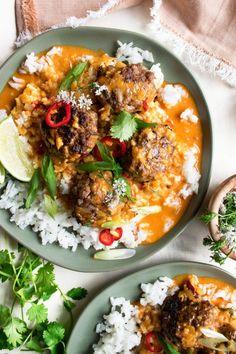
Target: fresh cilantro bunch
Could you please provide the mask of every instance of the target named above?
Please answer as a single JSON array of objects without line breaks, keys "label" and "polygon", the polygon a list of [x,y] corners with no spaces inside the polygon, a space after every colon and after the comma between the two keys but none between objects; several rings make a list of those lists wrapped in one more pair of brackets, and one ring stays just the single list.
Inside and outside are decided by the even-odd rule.
[{"label": "fresh cilantro bunch", "polygon": [[137,130],[142,129],[149,127],[155,127],[158,125],[155,123],[148,123],[136,117],[125,111],[121,111],[117,116],[113,123],[111,127],[111,136],[120,140],[121,141],[126,141],[130,139],[136,132]]},{"label": "fresh cilantro bunch", "polygon": [[[200,219],[207,224],[213,220],[214,218],[218,217],[219,231],[221,235],[220,239],[217,241],[212,240],[210,236],[203,239],[203,245],[208,246],[210,251],[212,252],[211,258],[216,262],[222,265],[232,253],[236,248],[236,197],[234,193],[228,193],[224,199],[221,208],[218,213],[213,213],[215,212],[208,211],[202,215],[201,215]],[[221,251],[222,248],[230,245],[230,252],[226,255]],[[226,236],[229,231],[230,233],[231,237],[230,241]],[[235,234],[235,236],[232,235]]]},{"label": "fresh cilantro bunch", "polygon": [[[64,353],[65,349],[66,329],[60,322],[48,322],[48,310],[45,303],[53,294],[59,291],[62,297],[64,308],[70,313],[70,327],[73,325],[73,319],[72,310],[75,305],[74,301],[83,299],[87,293],[86,289],[78,287],[72,289],[65,294],[63,292],[56,283],[53,264],[44,261],[23,247],[19,245],[18,254],[13,253],[8,250],[0,250],[0,282],[10,281],[10,292],[8,297],[13,299],[11,307],[0,305],[0,349],[7,349],[32,350],[41,353],[48,351],[53,354]],[[20,315],[16,310],[20,307]]]}]

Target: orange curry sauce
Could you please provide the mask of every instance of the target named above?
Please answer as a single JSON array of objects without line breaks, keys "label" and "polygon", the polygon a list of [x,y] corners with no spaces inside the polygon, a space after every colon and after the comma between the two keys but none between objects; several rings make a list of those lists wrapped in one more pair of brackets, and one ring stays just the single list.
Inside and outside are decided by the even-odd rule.
[{"label": "orange curry sauce", "polygon": [[[179,116],[185,109],[189,108],[193,110],[194,114],[198,116],[198,113],[196,105],[190,93],[187,96],[182,98],[181,102],[176,105],[172,108],[167,108],[160,102],[160,107],[165,110],[169,117],[169,123],[176,134],[177,143],[180,142],[184,143],[187,148],[191,148],[195,144],[199,149],[200,153],[197,159],[197,167],[201,173],[201,169],[202,133],[200,117],[199,117],[198,122],[194,124],[188,121],[180,120]],[[162,205],[162,210],[157,214],[153,214],[145,217],[141,222],[150,225],[146,227],[151,231],[145,243],[153,243],[165,234],[164,228],[165,220],[169,217],[173,222],[172,228],[177,223],[185,211],[190,201],[191,196],[181,200],[181,207],[177,210],[172,207]],[[56,56],[56,59],[52,59],[57,70],[62,72],[62,79],[71,68],[70,58],[74,56],[90,55],[97,56],[104,56],[102,51],[95,52],[91,50],[84,48],[69,46],[59,46],[63,48],[63,56]],[[15,98],[23,91],[18,91],[7,85],[0,94],[0,109],[6,109],[9,114],[14,105]],[[40,79],[34,74],[21,74],[17,72],[13,76],[24,79],[26,83],[37,83]],[[184,186],[185,182],[183,182],[182,185],[178,185],[178,190]],[[150,206],[157,203],[154,201],[150,200]],[[182,85],[187,92],[187,88]],[[183,154],[183,163],[184,161],[184,152]],[[52,94],[56,94],[56,92],[52,92]],[[39,55],[45,54],[44,52]]]}]

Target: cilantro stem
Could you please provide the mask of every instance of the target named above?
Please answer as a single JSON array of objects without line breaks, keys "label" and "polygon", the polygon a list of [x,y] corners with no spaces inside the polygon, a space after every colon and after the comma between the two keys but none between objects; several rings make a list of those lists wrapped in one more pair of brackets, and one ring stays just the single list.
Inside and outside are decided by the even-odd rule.
[{"label": "cilantro stem", "polygon": [[15,295],[14,297],[11,308],[11,315],[12,313],[14,308],[17,298]]},{"label": "cilantro stem", "polygon": [[[69,327],[69,331],[71,331],[73,327],[74,320],[73,315],[71,310],[66,310],[69,312],[70,320]],[[64,293],[56,283],[54,283],[61,295],[63,300],[66,301],[67,301],[67,297]]]},{"label": "cilantro stem", "polygon": [[12,275],[1,271],[0,270],[0,275],[2,275],[6,277],[10,277]]},{"label": "cilantro stem", "polygon": [[24,313],[22,303],[21,305],[21,315],[23,322],[24,320]]}]

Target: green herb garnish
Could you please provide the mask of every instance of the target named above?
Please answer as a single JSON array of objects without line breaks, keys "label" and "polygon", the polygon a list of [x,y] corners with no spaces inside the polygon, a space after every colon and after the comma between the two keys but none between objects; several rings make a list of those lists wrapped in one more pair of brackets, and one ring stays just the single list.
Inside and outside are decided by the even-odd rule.
[{"label": "green herb garnish", "polygon": [[56,176],[55,173],[53,163],[51,159],[48,155],[45,155],[43,159],[42,164],[41,172],[47,186],[48,191],[52,199],[54,199],[56,194],[57,184]]},{"label": "green herb garnish", "polygon": [[[215,217],[219,217],[218,218],[219,231],[221,235],[220,239],[217,241],[212,240],[210,236],[206,237],[203,241],[203,245],[208,246],[210,251],[212,252],[211,258],[216,262],[222,265],[232,253],[236,248],[236,198],[234,193],[228,193],[223,201],[221,210],[217,213],[209,211],[203,214],[200,218],[203,222],[208,223],[212,221]],[[235,240],[232,235],[231,247],[230,252],[226,255],[220,250],[224,247],[229,247],[229,240],[227,240],[226,235],[229,230],[231,234],[234,232],[235,234]]]},{"label": "green herb garnish", "polygon": [[71,69],[62,82],[59,88],[59,91],[63,90],[67,90],[70,89],[72,82],[74,81],[82,74],[86,67],[88,63],[88,61],[86,61],[81,63],[80,63],[75,66],[75,67]]},{"label": "green herb garnish", "polygon": [[131,189],[130,185],[128,181],[125,177],[119,177],[114,179],[112,187],[114,189],[121,199],[127,197],[129,200],[134,201],[135,201],[131,194]]},{"label": "green herb garnish", "polygon": [[173,345],[168,342],[160,335],[158,335],[158,339],[166,354],[180,354],[180,352],[175,349]]},{"label": "green herb garnish", "polygon": [[53,219],[56,214],[57,212],[57,205],[56,201],[49,196],[50,195],[45,194],[44,196],[44,200],[45,208],[47,212]]},{"label": "green herb garnish", "polygon": [[40,187],[40,170],[38,169],[36,169],[33,175],[29,184],[28,192],[27,195],[25,203],[25,208],[29,209],[36,198],[38,192]]},{"label": "green herb garnish", "polygon": [[141,120],[137,118],[129,113],[125,111],[121,111],[117,116],[111,127],[111,136],[120,140],[121,141],[126,141],[130,139],[135,133],[137,130],[142,129],[148,127],[155,127],[158,125],[155,123],[148,123]]},{"label": "green herb garnish", "polygon": [[[65,352],[65,328],[60,322],[48,322],[48,309],[45,303],[55,292],[59,291],[63,299],[64,307],[70,314],[71,328],[73,321],[72,309],[75,305],[74,301],[80,300],[86,296],[87,292],[84,288],[74,288],[70,290],[65,294],[59,287],[55,280],[54,267],[50,262],[46,262],[20,245],[18,249],[19,255],[7,250],[0,250],[0,282],[9,281],[10,285],[8,299],[12,296],[12,305],[10,309],[8,306],[0,305],[0,349],[6,349],[11,350],[17,348],[20,350],[31,350],[42,353],[48,351],[53,354],[61,352]],[[18,310],[19,306],[21,309],[19,316]],[[69,302],[70,306],[66,306]]]},{"label": "green herb garnish", "polygon": [[102,171],[112,171],[115,177],[119,177],[120,176],[122,172],[122,168],[119,163],[117,163],[109,150],[106,145],[101,143],[98,140],[96,144],[102,157],[103,161],[96,161],[85,163],[79,164],[77,167],[79,170],[87,172]]}]

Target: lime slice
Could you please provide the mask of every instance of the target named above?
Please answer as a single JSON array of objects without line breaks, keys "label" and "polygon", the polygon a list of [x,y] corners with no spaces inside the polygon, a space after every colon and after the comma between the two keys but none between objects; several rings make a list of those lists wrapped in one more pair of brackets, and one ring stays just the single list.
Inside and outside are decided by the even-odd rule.
[{"label": "lime slice", "polygon": [[4,183],[5,179],[5,169],[1,163],[0,164],[0,185]]},{"label": "lime slice", "polygon": [[134,249],[129,249],[123,248],[125,249],[116,249],[100,251],[95,253],[94,255],[94,259],[101,260],[117,260],[130,258],[134,256],[136,252]]},{"label": "lime slice", "polygon": [[12,176],[21,181],[27,182],[30,181],[34,171],[33,165],[28,156],[24,145],[20,139],[17,128],[11,116],[10,116],[0,124],[0,161],[5,168]]}]

